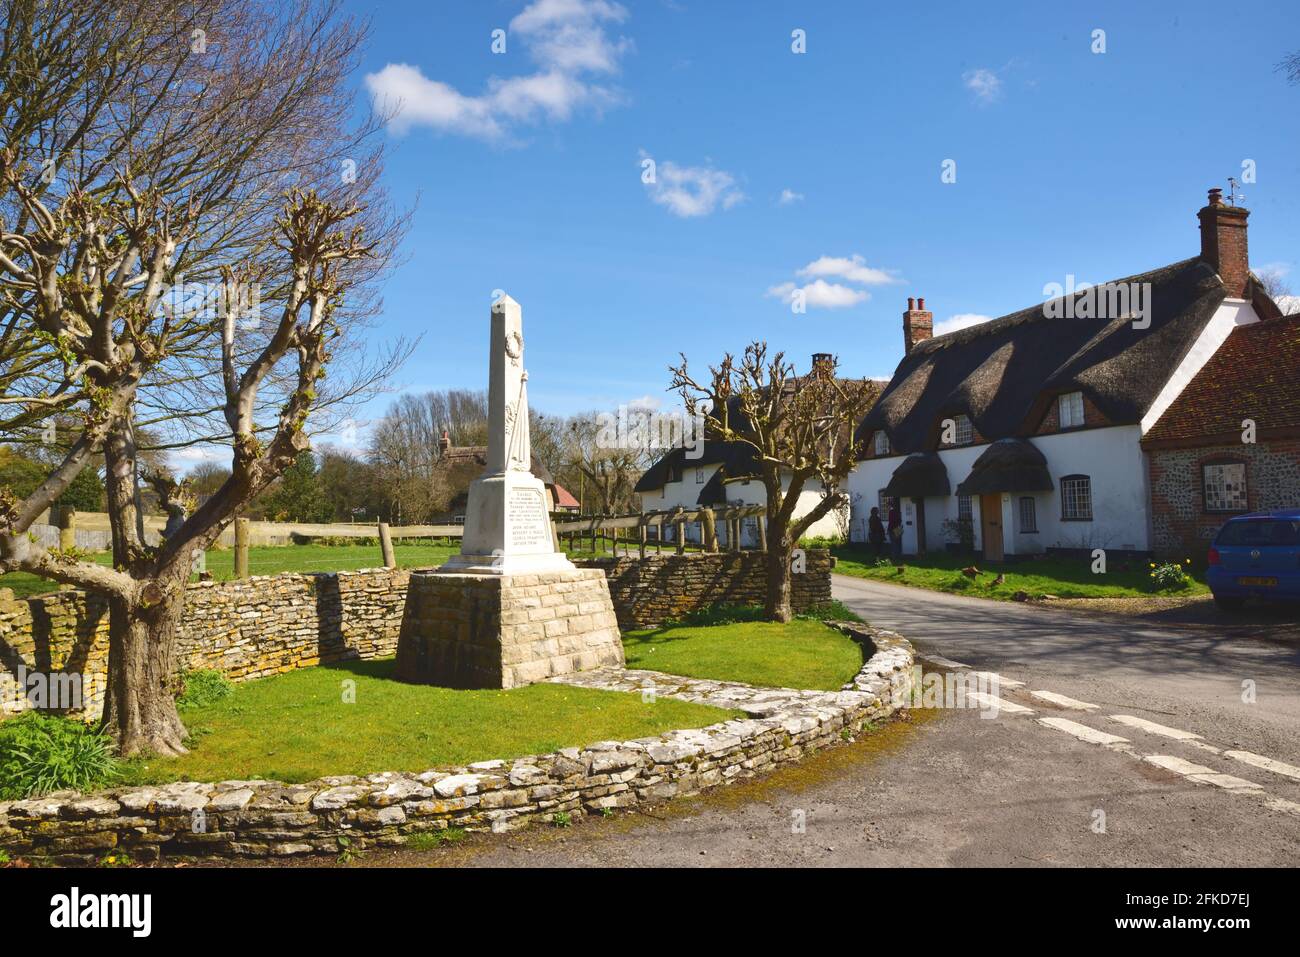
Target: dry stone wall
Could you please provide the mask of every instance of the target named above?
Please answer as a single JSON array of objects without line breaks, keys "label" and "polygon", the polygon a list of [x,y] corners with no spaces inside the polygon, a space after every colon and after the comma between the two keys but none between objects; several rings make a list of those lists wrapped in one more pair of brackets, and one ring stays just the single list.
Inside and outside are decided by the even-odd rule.
[{"label": "dry stone wall", "polygon": [[[350,572],[265,576],[236,581],[190,584],[179,636],[180,669],[218,669],[236,681],[267,676],[322,663],[395,655],[405,610],[410,570],[380,568]],[[108,607],[101,597],[74,590],[20,600],[8,589],[0,588],[0,716],[25,710],[31,703],[18,684],[23,673],[84,675],[81,687],[84,714],[96,717],[102,709],[108,642]],[[762,603],[765,592],[765,553],[743,552],[593,559],[575,563],[605,573],[619,628],[650,627],[715,603]],[[794,609],[801,611],[830,600],[832,558],[826,550],[808,549],[803,572],[791,576]],[[560,624],[541,622],[541,638],[561,644]],[[557,594],[537,599],[557,605],[568,604]],[[458,605],[450,614],[470,613]]]},{"label": "dry stone wall", "polygon": [[39,862],[81,865],[92,863],[111,851],[124,851],[137,863],[177,857],[232,856],[277,857],[403,845],[416,835],[453,829],[503,831],[560,814],[576,815],[663,801],[762,773],[859,734],[867,723],[887,718],[907,702],[913,679],[913,650],[901,636],[860,626],[840,626],[864,642],[868,658],[858,675],[839,692],[796,691],[681,678],[653,672],[606,669],[551,680],[631,692],[652,685],[658,695],[742,709],[747,716],[696,729],[685,729],[630,741],[607,741],[551,753],[410,773],[383,772],[362,777],[338,776],[293,786],[269,781],[183,782],[164,786],[116,789],[90,795],[67,792],[21,802],[0,803],[0,850]]},{"label": "dry stone wall", "polygon": [[[763,604],[766,594],[766,553],[755,551],[650,555],[643,559],[632,557],[596,558],[575,563],[585,567],[598,567],[605,571],[620,627],[627,629],[652,627],[713,604]],[[803,611],[831,600],[831,571],[834,560],[827,549],[806,549],[802,571],[791,574],[792,604],[796,612]]]},{"label": "dry stone wall", "polygon": [[[352,572],[266,576],[227,582],[200,582],[189,585],[178,640],[178,664],[181,669],[217,669],[237,681],[267,676],[323,663],[395,654],[410,571],[398,569],[375,569]],[[5,714],[25,710],[31,702],[18,681],[24,673],[81,675],[82,711],[96,717],[102,709],[108,648],[108,613],[105,599],[75,590],[17,600],[9,589],[0,589],[0,703]]]}]

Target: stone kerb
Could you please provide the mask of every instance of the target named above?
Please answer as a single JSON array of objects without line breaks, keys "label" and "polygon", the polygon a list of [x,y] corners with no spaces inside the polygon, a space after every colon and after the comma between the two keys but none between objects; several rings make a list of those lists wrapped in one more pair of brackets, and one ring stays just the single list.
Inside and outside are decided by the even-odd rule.
[{"label": "stone kerb", "polygon": [[630,741],[609,741],[551,753],[422,772],[327,777],[297,786],[267,781],[183,782],[164,786],[115,789],[92,795],[64,792],[21,802],[0,802],[0,846],[11,855],[59,864],[87,864],[116,849],[143,863],[165,857],[245,856],[266,857],[339,852],[345,840],[350,848],[403,845],[413,834],[457,828],[473,831],[506,830],[562,813],[581,814],[657,802],[753,776],[834,744],[904,707],[911,692],[913,649],[902,636],[864,626],[847,626],[849,633],[867,642],[872,653],[854,680],[838,693],[756,687],[732,682],[704,681],[651,672],[608,669],[557,677],[552,681],[644,691],[743,710],[746,716],[702,728],[679,730]]}]

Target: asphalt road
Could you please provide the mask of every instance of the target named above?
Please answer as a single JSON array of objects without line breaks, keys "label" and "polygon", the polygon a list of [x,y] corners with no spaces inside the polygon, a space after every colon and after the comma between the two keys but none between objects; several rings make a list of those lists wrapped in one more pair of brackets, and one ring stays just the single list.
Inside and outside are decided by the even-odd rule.
[{"label": "asphalt road", "polygon": [[[1115,865],[1293,866],[1300,848],[1300,652],[1294,643],[1224,634],[1212,628],[1150,626],[1084,613],[945,595],[837,576],[834,594],[873,623],[906,634],[921,652],[1025,684],[998,686],[999,697],[1030,712],[985,714],[975,709],[914,711],[912,719],[763,779],[657,809],[584,822],[568,830],[541,829],[475,838],[449,852],[367,854],[370,864],[697,866]],[[1083,712],[1032,696],[1037,690],[1096,706]]]}]

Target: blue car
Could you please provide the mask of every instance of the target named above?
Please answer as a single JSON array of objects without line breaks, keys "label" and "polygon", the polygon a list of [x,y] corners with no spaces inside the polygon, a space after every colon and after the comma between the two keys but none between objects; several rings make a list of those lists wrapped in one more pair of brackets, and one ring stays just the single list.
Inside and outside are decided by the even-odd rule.
[{"label": "blue car", "polygon": [[1207,582],[1218,606],[1230,610],[1239,609],[1249,597],[1282,600],[1300,600],[1300,508],[1256,513],[1231,518],[1220,530],[1208,552]]}]

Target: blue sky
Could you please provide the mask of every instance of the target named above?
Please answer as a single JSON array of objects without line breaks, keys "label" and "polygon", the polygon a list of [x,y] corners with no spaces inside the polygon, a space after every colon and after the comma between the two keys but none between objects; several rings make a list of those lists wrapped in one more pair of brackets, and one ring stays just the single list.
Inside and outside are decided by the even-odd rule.
[{"label": "blue sky", "polygon": [[[667,366],[682,350],[699,367],[760,337],[805,367],[812,351],[834,352],[846,374],[888,377],[902,354],[901,317],[908,296],[925,296],[938,324],[959,316],[995,316],[1041,301],[1043,286],[1071,275],[1097,283],[1195,255],[1199,247],[1196,214],[1207,192],[1254,161],[1258,182],[1244,185],[1253,265],[1291,269],[1290,283],[1300,288],[1300,152],[1297,135],[1300,87],[1288,86],[1274,65],[1300,44],[1300,14],[1294,2],[1217,3],[927,4],[665,0],[482,0],[432,3],[355,1],[348,6],[374,23],[357,96],[402,105],[389,137],[388,183],[399,205],[418,203],[401,265],[387,282],[381,332],[424,337],[396,384],[409,390],[485,386],[487,322],[492,291],[503,288],[523,305],[532,405],[560,415],[665,394]],[[781,296],[791,285],[813,285],[806,314],[794,314]],[[642,183],[644,157],[656,162],[656,184]],[[944,160],[956,161],[956,183],[940,181]],[[791,51],[795,29],[806,31],[806,53]],[[505,30],[506,52],[491,52],[496,29]],[[1105,53],[1092,53],[1097,29],[1105,30]],[[380,398],[366,412],[376,418],[388,400]]]}]

